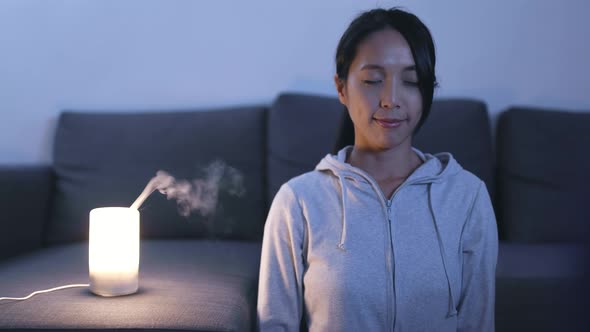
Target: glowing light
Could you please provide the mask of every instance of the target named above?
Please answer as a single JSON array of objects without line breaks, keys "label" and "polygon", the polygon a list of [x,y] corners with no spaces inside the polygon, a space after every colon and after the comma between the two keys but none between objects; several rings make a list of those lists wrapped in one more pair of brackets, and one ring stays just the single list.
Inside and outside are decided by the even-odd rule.
[{"label": "glowing light", "polygon": [[106,296],[116,296],[134,293],[138,290],[139,250],[139,225],[140,217],[139,212],[135,209],[124,207],[105,207],[93,209],[90,213],[89,259],[90,290],[97,295]]}]

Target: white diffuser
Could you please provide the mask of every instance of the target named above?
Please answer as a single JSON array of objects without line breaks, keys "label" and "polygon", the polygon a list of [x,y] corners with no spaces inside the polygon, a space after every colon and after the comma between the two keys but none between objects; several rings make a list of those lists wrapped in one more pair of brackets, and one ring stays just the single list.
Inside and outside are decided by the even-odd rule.
[{"label": "white diffuser", "polygon": [[139,228],[140,216],[137,209],[125,207],[105,207],[93,209],[90,213],[89,238],[89,267],[90,289],[94,294],[111,297],[135,293],[138,289],[139,251]]}]

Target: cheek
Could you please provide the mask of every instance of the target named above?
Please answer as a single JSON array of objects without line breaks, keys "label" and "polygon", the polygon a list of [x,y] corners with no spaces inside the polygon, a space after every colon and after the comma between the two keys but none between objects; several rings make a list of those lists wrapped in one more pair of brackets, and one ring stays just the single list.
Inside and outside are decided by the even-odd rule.
[{"label": "cheek", "polygon": [[410,119],[411,126],[414,127],[418,124],[422,115],[422,98],[421,94],[418,89],[414,89],[413,91],[409,92],[405,95],[407,96],[406,103]]},{"label": "cheek", "polygon": [[421,118],[422,114],[422,113],[421,109],[413,115],[412,124],[413,127],[416,127]]},{"label": "cheek", "polygon": [[421,113],[422,105],[422,96],[418,88],[414,88],[407,94],[408,98],[408,102],[409,106],[413,109],[419,110]]},{"label": "cheek", "polygon": [[407,89],[405,94],[409,103],[414,107],[418,107],[419,105],[421,108],[422,100],[422,96],[419,89],[416,87],[412,87]]},{"label": "cheek", "polygon": [[350,106],[355,108],[359,111],[371,111],[374,107],[379,105],[379,94],[377,90],[373,87],[369,87],[365,86],[361,83],[357,84],[351,84],[349,87],[349,95],[350,99],[349,102]]}]

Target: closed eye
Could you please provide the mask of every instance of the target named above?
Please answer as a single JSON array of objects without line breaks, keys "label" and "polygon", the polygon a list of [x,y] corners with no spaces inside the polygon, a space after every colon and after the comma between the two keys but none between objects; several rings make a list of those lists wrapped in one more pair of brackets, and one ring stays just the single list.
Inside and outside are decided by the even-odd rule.
[{"label": "closed eye", "polygon": [[364,83],[368,85],[374,85],[378,84],[382,82],[382,80],[363,80],[363,84]]},{"label": "closed eye", "polygon": [[404,81],[404,83],[410,86],[418,86],[418,82],[410,81]]}]

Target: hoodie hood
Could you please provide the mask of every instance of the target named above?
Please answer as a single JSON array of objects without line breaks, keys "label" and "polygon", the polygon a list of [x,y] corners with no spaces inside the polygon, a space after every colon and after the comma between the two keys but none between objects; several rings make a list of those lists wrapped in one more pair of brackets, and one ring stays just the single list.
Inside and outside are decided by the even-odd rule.
[{"label": "hoodie hood", "polygon": [[449,299],[447,317],[455,316],[457,314],[451,282],[448,271],[447,255],[439,228],[437,213],[434,208],[433,199],[433,186],[443,183],[456,174],[460,173],[463,169],[449,152],[433,154],[424,153],[415,148],[411,148],[423,162],[396,190],[390,199],[384,196],[381,189],[373,178],[362,170],[347,163],[346,160],[353,147],[347,146],[334,155],[326,155],[315,168],[319,171],[330,172],[339,179],[341,189],[342,211],[342,226],[340,242],[337,247],[341,250],[346,251],[348,216],[347,209],[348,192],[347,180],[360,181],[368,183],[372,186],[377,195],[383,198],[383,207],[387,212],[389,218],[391,202],[398,191],[402,188],[409,185],[426,185],[428,194],[428,209],[432,217],[434,229],[436,233],[440,255],[442,262],[448,287]]}]

